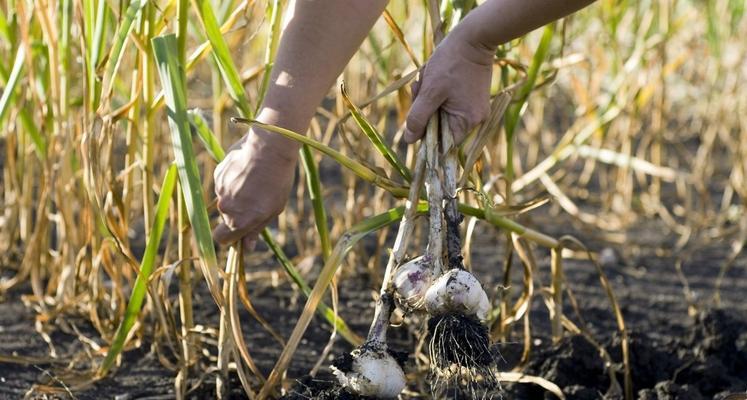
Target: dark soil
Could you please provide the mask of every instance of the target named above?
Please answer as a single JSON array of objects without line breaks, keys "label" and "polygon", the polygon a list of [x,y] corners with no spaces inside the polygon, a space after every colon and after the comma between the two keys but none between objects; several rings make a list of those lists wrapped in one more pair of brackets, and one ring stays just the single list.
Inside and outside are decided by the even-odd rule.
[{"label": "dark soil", "polygon": [[[547,216],[523,222],[530,226],[545,227],[545,231],[556,236],[569,233],[580,236],[591,249],[603,253],[604,268],[620,303],[630,337],[631,370],[637,399],[724,399],[730,394],[747,393],[747,257],[739,256],[723,283],[719,308],[709,306],[720,264],[729,256],[730,242],[714,243],[692,252],[682,266],[697,303],[689,307],[674,268],[676,256],[660,249],[671,249],[674,239],[661,233],[663,229],[651,220],[640,224],[626,236],[625,246],[612,245],[563,217]],[[558,345],[551,345],[548,313],[538,297],[531,309],[533,349],[525,371],[558,384],[569,399],[620,398],[610,390],[610,379],[596,348],[581,336],[566,336]],[[173,399],[173,379],[176,373],[161,365],[153,343],[146,340],[139,347],[125,353],[122,365],[108,377],[72,392],[77,399]],[[565,260],[565,276],[577,299],[590,333],[609,350],[618,381],[622,384],[620,340],[612,312],[593,265],[583,260]],[[345,399],[354,397],[336,387],[327,367],[322,369],[315,379],[307,376],[328,341],[329,333],[325,324],[315,317],[295,355],[285,385],[289,398]],[[0,399],[39,398],[70,398],[63,389],[47,396],[36,384],[74,387],[77,382],[65,380],[72,372],[88,370],[86,364],[11,363],[0,357]],[[49,357],[50,347],[34,329],[35,312],[20,301],[23,294],[31,292],[28,287],[19,287],[0,301],[0,356]],[[249,288],[255,306],[284,337],[289,335],[305,301],[286,281],[273,288],[268,282],[251,282]],[[374,285],[362,267],[358,271],[347,270],[339,288],[342,315],[354,331],[365,335],[374,309],[373,294]],[[490,228],[483,228],[472,251],[472,267],[489,293],[495,293],[502,280],[503,234]],[[242,314],[243,330],[252,355],[265,375],[272,369],[281,347],[248,314]],[[520,325],[508,342],[496,344],[500,354],[496,359],[498,369],[506,372],[517,364],[523,348]],[[59,359],[70,361],[85,348],[76,335],[58,331],[49,333]],[[200,283],[194,297],[196,323],[215,327],[218,315],[205,288]],[[551,399],[555,396],[532,384],[503,384],[503,399]],[[417,345],[406,327],[389,329],[391,348],[410,351]],[[214,376],[208,373],[190,396],[195,399],[213,398]],[[549,254],[537,248],[538,274],[536,284],[547,284],[549,277]],[[84,317],[68,316],[82,335],[104,345]],[[339,339],[324,365],[329,365],[335,357],[348,353],[352,348]],[[514,264],[515,285],[521,284],[521,266]],[[233,378],[234,398],[242,398],[238,381]],[[576,323],[581,323],[566,303],[565,313]],[[372,251],[372,243],[362,243],[358,252]],[[312,281],[320,266],[318,260],[310,272]],[[275,268],[270,261],[258,270]],[[690,317],[688,308],[699,310]],[[215,347],[205,346],[214,356]],[[412,357],[407,365],[412,372]]]}]

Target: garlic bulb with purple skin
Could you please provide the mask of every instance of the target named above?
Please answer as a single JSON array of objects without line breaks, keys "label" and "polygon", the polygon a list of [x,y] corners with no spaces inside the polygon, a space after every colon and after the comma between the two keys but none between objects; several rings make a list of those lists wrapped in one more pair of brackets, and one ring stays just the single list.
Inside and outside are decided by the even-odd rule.
[{"label": "garlic bulb with purple skin", "polygon": [[434,281],[425,294],[425,307],[430,315],[440,315],[448,313],[460,313],[469,316],[473,316],[482,321],[487,321],[490,305],[487,295],[480,283],[473,275],[465,270],[456,268],[448,271]]},{"label": "garlic bulb with purple skin", "polygon": [[428,260],[427,256],[421,256],[413,259],[400,266],[396,271],[393,278],[393,283],[398,298],[400,302],[410,308],[415,310],[424,308],[425,295],[433,280],[433,275],[431,263]]}]

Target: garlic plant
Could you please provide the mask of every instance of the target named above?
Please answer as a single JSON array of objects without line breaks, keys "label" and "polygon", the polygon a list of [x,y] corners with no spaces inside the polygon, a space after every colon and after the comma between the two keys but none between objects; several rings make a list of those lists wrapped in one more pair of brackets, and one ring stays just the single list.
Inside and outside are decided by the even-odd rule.
[{"label": "garlic plant", "polygon": [[402,356],[389,350],[386,341],[386,333],[389,322],[389,318],[394,308],[394,300],[390,294],[384,294],[377,303],[377,311],[367,340],[362,346],[339,358],[333,363],[332,370],[341,385],[357,395],[386,399],[396,398],[406,385],[405,376],[400,363],[404,361]]},{"label": "garlic plant", "polygon": [[[380,398],[396,398],[406,385],[404,373],[402,367],[408,354],[391,351],[386,344],[386,333],[391,315],[395,307],[394,300],[395,294],[406,299],[414,300],[413,304],[422,303],[423,294],[428,285],[415,284],[408,286],[406,291],[400,292],[391,280],[406,279],[406,271],[420,270],[425,276],[430,274],[429,270],[423,270],[421,266],[429,264],[422,258],[413,260],[399,268],[395,277],[392,270],[402,263],[413,226],[412,222],[416,213],[425,166],[425,146],[421,146],[418,152],[416,164],[404,216],[400,224],[391,255],[386,268],[378,302],[367,340],[363,345],[340,357],[333,363],[332,368],[341,386],[356,395]],[[409,293],[421,293],[419,302]],[[403,269],[407,265],[411,266]]]},{"label": "garlic plant", "polygon": [[[448,270],[436,278],[425,294],[425,307],[430,317],[428,321],[428,345],[431,363],[432,385],[436,388],[446,388],[457,386],[456,390],[465,391],[472,397],[478,397],[477,392],[489,393],[499,387],[494,370],[495,362],[490,347],[489,332],[485,323],[490,309],[488,297],[477,278],[464,268],[461,247],[459,228],[462,218],[457,209],[457,197],[456,174],[458,166],[457,151],[447,125],[443,124],[441,134],[427,132],[426,143],[429,147],[427,164],[429,168],[437,168],[439,156],[443,158],[443,180],[439,179],[435,169],[429,174],[428,199],[431,210],[431,225],[428,249],[441,249],[445,239]],[[436,139],[441,137],[443,152],[439,154]],[[442,210],[442,200],[446,198],[445,205]],[[435,218],[436,214],[444,219]]]}]

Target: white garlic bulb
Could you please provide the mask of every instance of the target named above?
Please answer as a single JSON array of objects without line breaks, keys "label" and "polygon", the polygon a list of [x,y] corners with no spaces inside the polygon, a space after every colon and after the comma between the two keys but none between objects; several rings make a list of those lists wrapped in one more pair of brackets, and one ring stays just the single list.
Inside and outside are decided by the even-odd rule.
[{"label": "white garlic bulb", "polygon": [[471,316],[475,316],[481,321],[487,320],[490,305],[487,295],[479,282],[472,274],[465,270],[459,269],[452,269],[441,276],[430,286],[425,295],[425,307],[429,314],[435,315],[444,314],[450,312],[459,312]]},{"label": "white garlic bulb", "polygon": [[352,392],[360,395],[386,399],[396,398],[404,388],[406,384],[404,372],[398,363],[387,351],[386,344],[378,342],[369,342],[351,352],[352,362],[349,366],[350,371],[343,371],[337,367],[332,367],[333,372],[342,386],[349,388]]},{"label": "white garlic bulb", "polygon": [[419,309],[423,307],[425,294],[428,289],[431,285],[433,278],[432,267],[425,256],[420,256],[409,261],[398,268],[395,273],[393,278],[393,282],[397,295],[402,302],[413,309]]}]

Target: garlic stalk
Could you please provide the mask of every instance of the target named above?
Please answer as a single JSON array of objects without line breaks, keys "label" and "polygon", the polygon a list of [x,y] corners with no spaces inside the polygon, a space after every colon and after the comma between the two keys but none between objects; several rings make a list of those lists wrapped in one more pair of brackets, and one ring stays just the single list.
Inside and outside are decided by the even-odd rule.
[{"label": "garlic stalk", "polygon": [[398,292],[395,284],[392,288],[392,278],[394,267],[402,263],[413,228],[413,222],[416,212],[420,194],[420,188],[423,184],[425,165],[425,146],[421,145],[417,157],[414,177],[412,181],[403,219],[400,223],[395,243],[386,268],[374,316],[366,342],[360,347],[337,359],[332,368],[340,384],[355,394],[380,398],[396,398],[406,385],[405,376],[400,363],[404,363],[407,355],[398,354],[389,350],[386,341],[386,333],[389,323],[389,319],[394,309],[394,301],[393,292],[397,292],[398,296],[407,299],[410,289],[403,295]]},{"label": "garlic stalk", "polygon": [[[453,137],[444,122],[441,137],[443,148],[443,188],[446,195],[443,213],[446,227],[446,249],[449,270],[439,276],[428,289],[425,295],[425,307],[430,316],[428,323],[428,346],[430,355],[432,376],[435,380],[435,386],[456,384],[473,393],[476,388],[492,390],[498,385],[493,370],[495,363],[490,348],[489,332],[485,323],[489,313],[490,305],[487,295],[476,277],[463,268],[459,227],[462,217],[457,208],[457,198],[456,175],[458,167],[457,150],[453,142]],[[432,229],[428,248],[434,244],[438,247],[442,243],[444,234],[443,229],[439,230]]]}]

